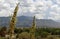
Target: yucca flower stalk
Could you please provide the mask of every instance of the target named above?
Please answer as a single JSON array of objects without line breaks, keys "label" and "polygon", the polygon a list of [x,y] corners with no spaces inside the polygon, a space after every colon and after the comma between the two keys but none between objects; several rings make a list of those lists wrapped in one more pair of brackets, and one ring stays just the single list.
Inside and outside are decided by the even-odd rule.
[{"label": "yucca flower stalk", "polygon": [[9,31],[10,39],[12,39],[13,34],[14,36],[14,31],[16,22],[16,18],[18,10],[18,6],[19,4],[18,2],[17,6],[16,6],[12,17],[10,23]]},{"label": "yucca flower stalk", "polygon": [[36,20],[34,15],[33,19],[32,26],[30,29],[30,39],[35,39],[35,35],[36,27]]}]

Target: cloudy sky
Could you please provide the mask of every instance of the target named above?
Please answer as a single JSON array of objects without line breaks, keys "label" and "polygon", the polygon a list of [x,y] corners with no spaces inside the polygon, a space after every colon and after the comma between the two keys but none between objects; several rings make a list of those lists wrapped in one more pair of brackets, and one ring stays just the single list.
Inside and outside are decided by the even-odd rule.
[{"label": "cloudy sky", "polygon": [[49,19],[56,20],[60,20],[60,0],[0,0],[0,17],[5,16],[3,17],[11,16],[13,13],[15,7],[18,2],[20,2],[18,14],[18,16],[23,16],[21,15],[28,16],[34,16],[35,14],[36,18],[41,19]]}]

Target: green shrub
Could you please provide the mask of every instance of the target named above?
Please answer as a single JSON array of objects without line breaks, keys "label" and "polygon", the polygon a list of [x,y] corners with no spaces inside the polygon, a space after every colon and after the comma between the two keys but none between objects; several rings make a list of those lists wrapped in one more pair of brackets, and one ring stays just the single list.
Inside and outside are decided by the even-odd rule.
[{"label": "green shrub", "polygon": [[48,36],[50,34],[47,32],[43,32],[39,35],[42,37],[43,37],[43,38]]}]

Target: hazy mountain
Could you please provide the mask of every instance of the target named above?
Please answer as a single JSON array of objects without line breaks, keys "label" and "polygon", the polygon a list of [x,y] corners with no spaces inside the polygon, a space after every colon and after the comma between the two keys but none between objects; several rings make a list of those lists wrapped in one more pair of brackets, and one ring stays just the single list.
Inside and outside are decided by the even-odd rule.
[{"label": "hazy mountain", "polygon": [[[50,19],[36,19],[36,23],[37,27],[58,27],[59,28],[60,27],[60,23],[52,20]],[[21,16],[19,17],[17,17],[17,21],[16,26],[19,27],[28,27],[32,26],[32,23],[33,17]],[[9,26],[10,20],[12,18],[8,17],[0,17],[0,26]]]}]

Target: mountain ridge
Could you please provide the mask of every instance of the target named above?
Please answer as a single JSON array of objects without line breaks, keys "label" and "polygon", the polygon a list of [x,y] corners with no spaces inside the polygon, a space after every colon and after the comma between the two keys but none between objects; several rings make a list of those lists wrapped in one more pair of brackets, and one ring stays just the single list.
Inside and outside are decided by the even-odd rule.
[{"label": "mountain ridge", "polygon": [[[60,22],[57,22],[53,20],[49,19],[36,19],[36,23],[37,27],[49,27],[60,28]],[[19,27],[31,27],[32,25],[32,23],[33,17],[22,16],[18,16],[20,17],[17,17],[17,21],[16,26]],[[7,26],[8,28],[10,21],[11,17],[0,17],[0,26]]]}]

